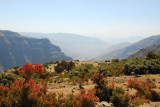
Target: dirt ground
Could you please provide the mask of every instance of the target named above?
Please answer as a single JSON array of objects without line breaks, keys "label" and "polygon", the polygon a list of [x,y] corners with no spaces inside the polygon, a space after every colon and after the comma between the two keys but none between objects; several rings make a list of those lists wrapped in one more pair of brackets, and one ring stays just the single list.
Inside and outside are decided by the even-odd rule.
[{"label": "dirt ground", "polygon": [[[155,83],[157,87],[155,90],[158,91],[160,91],[160,74],[155,75],[151,75],[150,74],[146,75],[140,75],[139,77],[133,76],[129,76],[113,77],[107,77],[108,81],[108,84],[110,84],[114,83],[115,86],[121,87],[125,89],[127,93],[128,91],[131,95],[132,94],[136,91],[133,89],[127,89],[126,86],[129,79],[136,79],[140,81],[147,81],[145,80],[149,79]],[[59,83],[49,83],[48,86],[48,91],[50,92],[54,92],[59,93],[63,92],[65,96],[69,94],[76,94],[80,92],[79,84],[77,83],[69,82],[64,80],[63,82]],[[94,88],[95,84],[93,84],[93,82],[89,80],[89,82],[88,83],[84,83],[83,87],[87,90],[92,89]]]},{"label": "dirt ground", "polygon": [[[126,86],[129,79],[137,79],[139,81],[145,81],[149,79],[150,80],[156,84],[157,88],[154,90],[159,91],[160,91],[160,74],[150,75],[152,74],[146,74],[148,75],[144,75],[134,76],[136,75],[131,76],[127,76],[113,77],[107,77],[108,81],[108,84],[110,84],[114,83],[115,86],[122,87],[127,92],[129,92],[129,94],[134,94],[136,91],[133,89],[127,89]],[[65,97],[66,96],[70,94],[78,94],[80,91],[79,85],[78,83],[68,82],[68,78],[64,78],[64,81],[62,82],[57,83],[51,82],[53,83],[48,83],[48,92],[63,93]],[[98,66],[103,63],[108,63],[106,62],[97,62],[92,61],[88,62],[75,62],[76,66],[80,66],[82,64],[93,64],[94,66]],[[84,83],[83,88],[86,90],[93,89],[95,86],[91,80],[89,80],[88,83]],[[152,102],[149,104],[140,105],[139,107],[160,107],[160,102]],[[51,64],[50,66],[49,64],[48,71],[51,72],[55,72],[54,70],[54,66],[56,66],[56,64]],[[52,79],[54,81],[55,79],[56,78]]]}]

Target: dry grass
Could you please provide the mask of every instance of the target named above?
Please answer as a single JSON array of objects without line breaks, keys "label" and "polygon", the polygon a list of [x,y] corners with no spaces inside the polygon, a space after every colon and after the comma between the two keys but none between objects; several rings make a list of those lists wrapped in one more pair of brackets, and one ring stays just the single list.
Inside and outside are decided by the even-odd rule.
[{"label": "dry grass", "polygon": [[[135,77],[134,75],[132,76],[128,76],[112,77],[108,77],[109,84],[114,83],[115,85],[116,86],[124,88],[125,90],[131,94],[132,94],[136,91],[132,89],[127,89],[126,86],[129,79],[136,79],[140,81],[147,81],[145,80],[149,79],[154,82],[155,82],[155,83],[157,87],[155,90],[160,91],[160,74],[158,74],[152,75],[148,74],[146,75],[140,75],[140,77]],[[79,85],[77,82],[76,86],[73,82],[69,82],[65,81],[61,83],[50,83],[48,84],[49,90],[48,88],[49,92],[54,92],[58,93],[63,92],[65,96],[66,95],[74,93],[73,94],[79,93],[80,89],[79,90]],[[77,67],[81,65],[82,64],[93,64],[93,66],[100,66],[98,65],[105,63],[109,63],[107,62],[103,62],[89,61],[85,62],[81,61],[80,62],[74,61],[74,62]],[[87,90],[92,89],[93,89],[95,85],[94,85],[92,81],[89,81],[89,83],[84,85],[83,87]],[[55,72],[54,67],[57,65],[55,64],[50,64],[48,67],[47,71],[50,72]],[[53,80],[54,81],[55,77]]]},{"label": "dry grass", "polygon": [[[130,92],[128,93],[132,94],[136,91],[132,89],[127,89],[126,86],[129,79],[135,79],[135,78],[140,81],[147,81],[145,80],[149,79],[154,82],[155,82],[155,83],[157,87],[155,90],[160,91],[160,75],[156,74],[158,75],[140,75],[140,77],[136,78],[138,77],[133,76],[129,76],[113,77],[108,77],[108,80],[109,84],[114,83],[115,85],[116,86],[124,88],[127,91],[125,92]],[[74,82],[69,82],[65,81],[61,83],[50,83],[48,84],[49,90],[48,88],[49,92],[54,92],[58,93],[62,92],[65,94],[63,95],[73,94],[71,93],[75,94],[79,93],[80,89],[79,90],[79,86],[78,82],[77,84],[72,83]],[[89,81],[88,84],[86,82],[83,86],[86,90],[93,89],[95,85],[94,85],[92,81]]]}]

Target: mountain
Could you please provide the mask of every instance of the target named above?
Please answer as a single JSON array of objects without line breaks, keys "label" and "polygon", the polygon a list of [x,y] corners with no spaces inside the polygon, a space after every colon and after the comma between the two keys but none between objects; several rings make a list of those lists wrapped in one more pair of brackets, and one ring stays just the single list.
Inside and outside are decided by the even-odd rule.
[{"label": "mountain", "polygon": [[132,57],[136,57],[143,58],[144,59],[148,53],[148,52],[159,53],[160,53],[160,44],[155,44],[157,45],[154,45],[144,48],[133,54],[126,58],[129,59],[127,60],[134,58]]},{"label": "mountain", "polygon": [[128,42],[126,43],[135,43],[143,39],[144,39],[144,37],[138,36],[124,37],[120,37],[117,36],[113,37],[106,37],[105,41],[109,44],[112,45],[124,43]]},{"label": "mountain", "polygon": [[121,43],[115,44],[111,46],[106,49],[106,53],[107,51],[108,53],[114,51],[125,48],[131,45],[132,43],[127,42],[123,42]]},{"label": "mountain", "polygon": [[47,38],[54,44],[58,45],[66,55],[70,56],[74,59],[85,60],[89,60],[96,56],[107,47],[107,43],[101,40],[94,38],[81,35],[76,34],[62,33],[49,33],[51,34],[43,33],[32,33],[23,32],[19,33],[21,34],[28,37],[43,38]]},{"label": "mountain", "polygon": [[154,35],[156,36],[152,36],[139,41],[125,48],[117,50],[115,50],[111,52],[104,54],[100,55],[97,59],[103,60],[116,58],[121,59],[127,58],[128,56],[138,51],[143,48],[153,45],[160,43],[160,35]]},{"label": "mountain", "polygon": [[[106,59],[112,59],[112,57],[116,56],[122,52],[119,50],[127,47],[131,45],[133,43],[125,42],[121,42],[123,43],[116,44],[109,47],[105,49],[104,50],[101,54],[102,55],[95,57],[97,58],[93,58],[93,60],[100,61],[102,61]],[[117,51],[116,52],[116,53],[113,52]]]},{"label": "mountain", "polygon": [[64,54],[59,47],[54,45],[47,39],[38,39],[25,37],[15,32],[4,30],[0,30],[0,68],[0,72],[2,72],[2,70],[7,70],[5,69],[11,68],[15,66],[21,66],[26,63],[44,63],[50,61],[63,60],[72,60],[72,58],[68,57],[65,55]]}]

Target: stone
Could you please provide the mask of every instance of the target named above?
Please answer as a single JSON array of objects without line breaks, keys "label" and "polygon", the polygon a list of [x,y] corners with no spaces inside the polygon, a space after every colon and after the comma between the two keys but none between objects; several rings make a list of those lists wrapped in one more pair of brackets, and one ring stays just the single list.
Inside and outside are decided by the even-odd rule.
[{"label": "stone", "polygon": [[103,102],[96,102],[95,106],[93,107],[114,107],[112,103],[109,103],[105,101],[101,101]]}]

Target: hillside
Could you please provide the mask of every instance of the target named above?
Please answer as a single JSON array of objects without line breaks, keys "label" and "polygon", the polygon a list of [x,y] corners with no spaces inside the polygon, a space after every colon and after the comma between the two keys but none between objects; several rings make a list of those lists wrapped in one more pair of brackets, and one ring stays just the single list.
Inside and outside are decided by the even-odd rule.
[{"label": "hillside", "polygon": [[148,53],[148,52],[159,53],[160,53],[160,44],[155,44],[157,45],[153,45],[146,48],[142,49],[137,52],[133,54],[126,58],[129,59],[127,60],[134,58],[132,57],[136,57],[143,58],[144,59]]},{"label": "hillside", "polygon": [[47,38],[54,44],[55,44],[60,47],[65,54],[69,56],[72,56],[73,59],[85,60],[89,60],[96,56],[106,48],[107,48],[107,43],[101,40],[94,38],[81,35],[76,34],[62,33],[53,33],[49,34],[45,33],[31,33],[28,32],[24,33],[19,33],[21,34],[28,37],[43,38]]},{"label": "hillside", "polygon": [[26,63],[44,63],[50,61],[63,60],[72,60],[72,58],[68,57],[65,55],[64,54],[59,47],[52,44],[51,43],[48,39],[37,39],[24,37],[17,33],[9,31],[1,30],[0,31],[0,52],[0,72],[9,68],[11,68],[15,66],[21,66]]},{"label": "hillside", "polygon": [[[122,50],[121,51],[119,50],[125,48],[131,45],[133,43],[125,42],[121,42],[123,43],[116,44],[109,47],[105,49],[101,52],[101,55],[100,55],[95,58],[93,58],[93,60],[98,61],[102,61],[106,59],[112,59],[112,57],[117,56],[120,54],[121,54]],[[118,50],[120,51],[115,53],[113,52],[116,51],[117,51]],[[113,54],[108,54],[111,53]]]},{"label": "hillside", "polygon": [[140,42],[137,42],[125,48],[114,51],[113,51],[109,53],[104,54],[98,57],[98,59],[103,60],[117,58],[121,59],[125,58],[134,53],[138,51],[143,48],[147,48],[146,47],[160,43],[160,35],[155,35],[157,36],[152,36],[139,41]]}]

